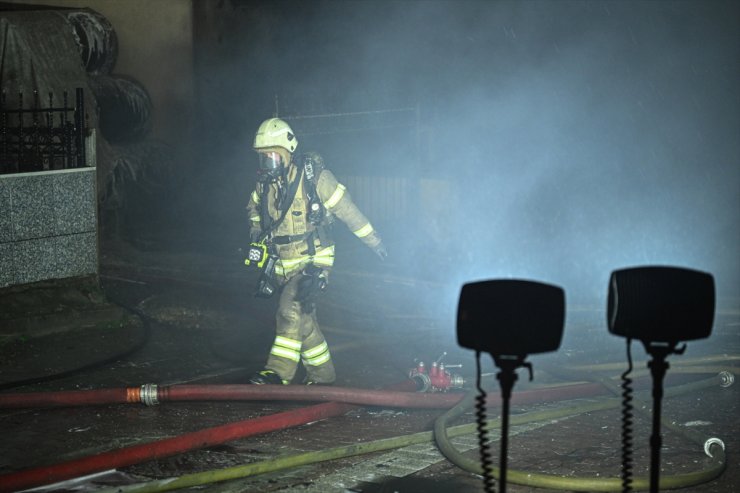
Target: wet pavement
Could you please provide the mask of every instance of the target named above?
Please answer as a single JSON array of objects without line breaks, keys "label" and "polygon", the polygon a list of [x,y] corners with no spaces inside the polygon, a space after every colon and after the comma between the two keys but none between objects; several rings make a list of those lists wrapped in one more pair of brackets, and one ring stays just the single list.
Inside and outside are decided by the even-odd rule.
[{"label": "wet pavement", "polygon": [[[137,387],[143,384],[243,384],[250,373],[261,368],[271,344],[275,300],[258,300],[251,296],[255,278],[228,259],[163,255],[129,249],[104,255],[100,284],[86,280],[69,280],[1,291],[0,390],[4,393]],[[474,386],[474,354],[457,346],[451,312],[440,308],[444,291],[437,282],[400,275],[389,267],[362,271],[348,266],[334,270],[328,295],[319,302],[319,318],[329,342],[338,372],[337,386],[375,390],[404,381],[416,358],[429,363],[446,351],[445,363],[463,363],[463,368],[449,368],[467,379],[466,389]],[[141,404],[113,404],[44,409],[0,409],[0,476],[227,424],[310,406],[315,403],[275,401],[221,402],[167,402],[152,407]],[[92,491],[263,462],[307,452],[319,452],[381,439],[430,431],[442,411],[358,406],[339,416],[118,468],[79,483],[56,486],[49,491]],[[399,448],[300,466],[207,485],[207,491],[426,492],[483,491],[482,478],[447,461],[430,440]],[[619,477],[620,468],[620,411],[617,407],[511,427],[509,446],[509,469],[575,477]],[[532,357],[535,379],[530,384],[522,373],[513,393],[561,383],[617,376],[625,369],[623,342],[607,335],[599,300],[570,307],[564,340],[559,352]],[[727,470],[716,480],[684,490],[700,492],[733,492],[740,483],[740,423],[740,395],[736,384],[725,388],[718,385],[663,400],[663,421],[698,434],[722,438],[727,448]],[[666,387],[702,379],[740,364],[740,305],[725,300],[718,308],[712,342],[692,341],[686,354],[672,358]],[[712,462],[699,447],[678,432],[665,429],[661,461],[664,476],[706,469]],[[648,474],[650,419],[638,410],[643,405],[650,406],[649,395],[642,395],[635,414],[635,475]],[[512,416],[598,401],[593,398],[512,406]],[[479,457],[476,433],[454,438],[455,446],[471,460]],[[508,490],[515,493],[548,490],[509,483]],[[645,368],[642,347],[634,346],[635,369]],[[475,419],[472,408],[451,424],[473,423]],[[638,374],[634,386],[645,392],[650,381]],[[494,395],[499,391],[494,379],[487,376],[485,385]],[[482,370],[489,374],[496,371],[487,357]],[[499,441],[493,440],[491,452],[497,463]],[[499,407],[491,406],[489,418],[497,417]]]}]

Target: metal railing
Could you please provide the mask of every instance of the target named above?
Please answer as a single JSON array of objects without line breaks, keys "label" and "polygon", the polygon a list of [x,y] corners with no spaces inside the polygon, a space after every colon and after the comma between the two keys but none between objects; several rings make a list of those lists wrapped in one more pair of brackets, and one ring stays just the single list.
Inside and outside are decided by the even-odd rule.
[{"label": "metal railing", "polygon": [[418,108],[408,107],[410,108],[396,108],[364,111],[290,115],[281,117],[293,126],[297,136],[320,135],[377,130],[383,130],[393,128],[411,128],[415,130],[418,126]]},{"label": "metal railing", "polygon": [[53,93],[48,93],[47,107],[42,107],[39,92],[34,90],[30,108],[25,106],[23,93],[18,93],[16,103],[9,106],[8,99],[4,90],[0,96],[0,174],[7,174],[76,168],[86,167],[85,135],[86,135],[83,88],[76,88],[74,106],[70,106],[67,90],[63,93],[61,106],[56,106]]},{"label": "metal railing", "polygon": [[[348,157],[347,149],[352,148],[361,156],[352,156],[353,164],[342,169],[335,167],[333,162],[327,160],[327,165],[348,188],[354,200],[371,219],[374,224],[386,230],[408,224],[412,210],[419,210],[421,198],[421,177],[425,175],[421,170],[421,137],[420,106],[403,106],[353,111],[326,111],[314,113],[295,113],[281,116],[293,129],[299,141],[309,136],[312,146],[325,157],[339,154]],[[383,169],[377,161],[377,144],[379,140],[386,141],[390,138],[404,147],[398,150],[404,157],[403,172],[399,168]],[[354,137],[363,135],[360,139],[350,140]],[[278,109],[276,97],[275,115]],[[336,148],[343,149],[337,154]]]}]

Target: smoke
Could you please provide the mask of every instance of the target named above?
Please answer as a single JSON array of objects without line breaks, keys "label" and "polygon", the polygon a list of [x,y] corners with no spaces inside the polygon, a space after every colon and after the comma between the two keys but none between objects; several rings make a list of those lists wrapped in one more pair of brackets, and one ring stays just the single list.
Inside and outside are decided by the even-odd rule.
[{"label": "smoke", "polygon": [[[391,36],[391,44],[366,45],[367,59],[379,59],[378,53],[390,54],[382,71],[397,83],[425,90],[436,111],[437,168],[448,169],[447,180],[457,180],[461,203],[449,232],[469,262],[456,271],[461,278],[529,277],[561,283],[578,297],[602,297],[610,270],[636,264],[676,264],[712,271],[723,294],[738,294],[738,224],[740,181],[737,135],[740,126],[736,91],[738,44],[732,33],[739,19],[722,4],[682,3],[535,2],[485,4],[470,2],[471,10],[445,10],[447,4],[415,4],[419,10],[388,24],[405,26],[406,45]],[[424,250],[424,245],[410,245],[403,250]]]},{"label": "smoke", "polygon": [[572,298],[602,302],[611,270],[632,265],[669,264],[707,270],[716,277],[720,297],[740,295],[740,138],[740,125],[738,7],[736,2],[563,2],[435,2],[326,2],[281,2],[251,10],[246,3],[232,2],[231,57],[208,59],[208,78],[225,84],[231,105],[220,105],[219,123],[246,139],[219,151],[227,155],[224,177],[244,168],[250,134],[277,106],[282,114],[353,111],[419,106],[421,145],[413,128],[384,129],[355,134],[304,137],[302,145],[319,148],[339,176],[376,174],[439,179],[450,185],[438,200],[445,217],[430,217],[428,207],[419,206],[395,225],[384,219],[392,261],[419,276],[443,278],[455,293],[462,282],[491,277],[531,278],[562,285]]}]

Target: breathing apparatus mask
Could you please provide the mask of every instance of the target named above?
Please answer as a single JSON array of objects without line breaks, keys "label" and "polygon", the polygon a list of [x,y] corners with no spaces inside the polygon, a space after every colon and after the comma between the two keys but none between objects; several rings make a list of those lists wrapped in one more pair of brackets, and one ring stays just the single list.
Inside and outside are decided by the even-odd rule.
[{"label": "breathing apparatus mask", "polygon": [[286,168],[283,156],[277,151],[259,152],[259,167],[257,173],[257,180],[264,183],[277,181],[284,173]]},{"label": "breathing apparatus mask", "polygon": [[284,176],[291,159],[291,155],[295,152],[298,144],[296,137],[292,129],[285,121],[278,118],[271,118],[262,122],[256,133],[252,147],[259,153],[259,160],[258,181],[264,183],[270,183],[278,181]]}]

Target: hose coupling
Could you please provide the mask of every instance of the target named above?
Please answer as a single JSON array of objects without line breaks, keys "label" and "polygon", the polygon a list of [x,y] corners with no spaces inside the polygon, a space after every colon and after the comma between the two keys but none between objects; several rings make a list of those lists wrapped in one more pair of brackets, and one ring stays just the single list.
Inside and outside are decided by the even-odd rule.
[{"label": "hose coupling", "polygon": [[427,374],[423,373],[415,373],[409,377],[416,383],[416,388],[418,392],[428,392],[432,387],[432,383],[430,378]]},{"label": "hose coupling", "polygon": [[707,440],[704,444],[704,450],[705,454],[711,458],[713,455],[710,450],[713,445],[719,445],[724,452],[725,448],[725,445],[723,441],[718,438],[714,437]]},{"label": "hose coupling", "polygon": [[731,386],[734,382],[735,378],[733,373],[729,371],[721,371],[719,374],[720,382],[720,386],[725,388]]},{"label": "hose coupling", "polygon": [[140,391],[141,402],[142,402],[147,406],[153,406],[159,404],[158,397],[157,398],[158,390],[156,384],[145,384],[141,386]]},{"label": "hose coupling", "polygon": [[464,379],[461,375],[453,374],[450,377],[450,387],[453,388],[463,388],[465,384],[465,380]]}]

